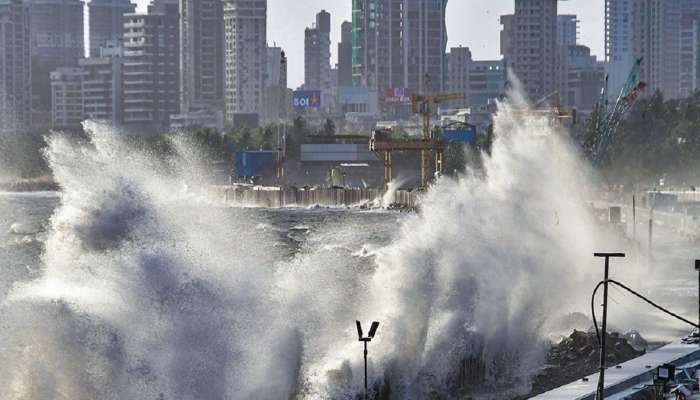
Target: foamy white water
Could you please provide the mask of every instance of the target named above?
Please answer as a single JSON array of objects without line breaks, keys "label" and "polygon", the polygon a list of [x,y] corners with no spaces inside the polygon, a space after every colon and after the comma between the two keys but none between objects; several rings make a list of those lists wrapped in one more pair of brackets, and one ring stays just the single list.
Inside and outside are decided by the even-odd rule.
[{"label": "foamy white water", "polygon": [[531,375],[543,360],[550,321],[571,311],[586,311],[590,292],[599,274],[591,252],[617,246],[602,232],[598,232],[581,193],[588,173],[565,136],[542,120],[522,116],[503,104],[496,119],[496,139],[491,157],[485,158],[486,178],[469,175],[453,180],[443,179],[426,194],[421,215],[396,217],[396,236],[391,244],[358,243],[365,226],[355,223],[335,225],[308,234],[307,243],[291,260],[283,255],[274,232],[245,212],[233,214],[203,201],[199,191],[207,175],[198,156],[184,142],[167,165],[129,147],[103,126],[90,124],[91,143],[78,143],[59,135],[53,137],[47,155],[65,194],[51,221],[43,262],[45,271],[36,280],[15,287],[3,305],[4,326],[0,331],[0,384],[9,390],[6,399],[307,399],[350,399],[362,390],[362,346],[356,340],[354,320],[382,322],[376,339],[370,344],[370,374],[377,387],[394,399],[421,399],[432,393],[448,399],[456,395],[456,376],[460,361],[471,357],[485,360],[487,381],[478,391],[493,399],[528,391]]}]

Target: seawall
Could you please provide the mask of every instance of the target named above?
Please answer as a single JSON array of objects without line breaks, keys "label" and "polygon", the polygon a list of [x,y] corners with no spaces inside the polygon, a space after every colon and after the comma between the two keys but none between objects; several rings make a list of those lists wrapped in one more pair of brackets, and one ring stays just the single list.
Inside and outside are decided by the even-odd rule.
[{"label": "seawall", "polygon": [[270,187],[246,185],[211,186],[211,194],[216,201],[220,201],[228,205],[263,207],[273,208],[290,207],[307,207],[312,206],[337,207],[359,205],[373,203],[387,207],[397,208],[414,209],[418,207],[418,191],[397,190],[394,195],[394,201],[389,205],[380,204],[386,191],[369,188],[306,188],[284,187]]}]

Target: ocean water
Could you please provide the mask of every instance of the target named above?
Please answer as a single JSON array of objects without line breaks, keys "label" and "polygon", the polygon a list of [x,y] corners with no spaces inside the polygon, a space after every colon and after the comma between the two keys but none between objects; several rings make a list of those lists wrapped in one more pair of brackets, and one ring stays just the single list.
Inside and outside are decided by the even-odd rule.
[{"label": "ocean water", "polygon": [[[543,362],[549,339],[572,328],[560,322],[573,312],[588,313],[591,290],[602,277],[601,261],[592,258],[593,251],[636,251],[636,246],[596,221],[587,203],[594,177],[563,132],[541,119],[525,115],[502,103],[495,122],[497,139],[485,165],[486,177],[477,174],[441,180],[426,193],[420,215],[350,209],[278,210],[225,208],[204,194],[208,175],[205,160],[184,141],[177,143],[177,154],[166,162],[132,148],[103,125],[87,124],[92,140],[80,143],[59,134],[53,136],[46,154],[63,194],[0,195],[1,272],[0,379],[4,399],[353,399],[363,392],[362,344],[357,341],[355,322],[381,321],[377,336],[370,344],[369,372],[373,398],[392,399],[456,398],[468,392],[485,399],[505,399],[528,392],[531,378]],[[680,265],[693,249],[692,243],[667,240],[666,251],[674,253],[651,274],[637,256],[614,264],[632,286],[658,293],[671,286],[664,299],[688,312],[694,306],[692,273]],[[663,322],[623,293],[614,293],[610,322],[622,330],[631,327],[672,336],[683,330],[681,325]],[[460,380],[460,368],[465,359],[478,359],[484,370],[482,382],[465,387]]]}]

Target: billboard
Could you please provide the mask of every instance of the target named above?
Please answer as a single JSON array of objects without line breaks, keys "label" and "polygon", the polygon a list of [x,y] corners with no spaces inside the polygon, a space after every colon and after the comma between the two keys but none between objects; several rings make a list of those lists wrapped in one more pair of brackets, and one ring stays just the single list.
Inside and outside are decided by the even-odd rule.
[{"label": "billboard", "polygon": [[321,90],[298,90],[293,92],[293,106],[296,108],[321,108]]},{"label": "billboard", "polygon": [[406,88],[390,88],[385,91],[384,101],[386,105],[403,105],[411,103],[411,93],[410,89]]}]

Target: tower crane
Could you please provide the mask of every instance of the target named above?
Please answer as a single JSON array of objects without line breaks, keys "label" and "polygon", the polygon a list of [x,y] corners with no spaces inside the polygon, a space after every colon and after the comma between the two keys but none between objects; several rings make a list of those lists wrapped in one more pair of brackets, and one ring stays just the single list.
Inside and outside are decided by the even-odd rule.
[{"label": "tower crane", "polygon": [[616,138],[616,133],[625,115],[631,108],[647,85],[645,82],[639,80],[638,77],[640,71],[643,58],[638,58],[635,63],[629,74],[628,78],[621,90],[614,105],[609,108],[607,99],[608,93],[608,78],[606,75],[604,88],[601,92],[601,97],[596,107],[596,112],[594,113],[593,120],[595,135],[594,140],[589,149],[592,160],[595,165],[600,165],[608,155],[610,149]]},{"label": "tower crane", "polygon": [[[411,97],[412,109],[413,114],[420,114],[422,118],[422,139],[427,142],[433,140],[430,122],[431,114],[431,104],[437,105],[445,101],[464,99],[464,93],[446,93],[448,94],[424,95],[414,95]],[[421,184],[422,188],[426,188],[430,178],[430,152],[431,148],[426,147],[421,150]],[[439,146],[436,150],[436,171],[442,173],[443,169],[443,156],[444,146]]]}]

